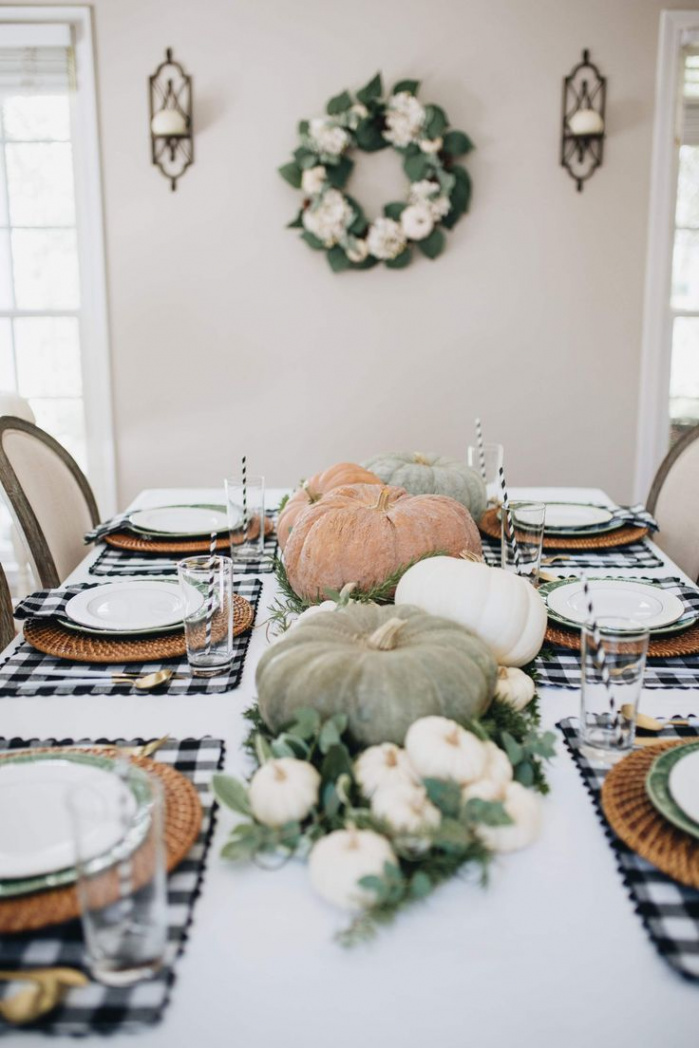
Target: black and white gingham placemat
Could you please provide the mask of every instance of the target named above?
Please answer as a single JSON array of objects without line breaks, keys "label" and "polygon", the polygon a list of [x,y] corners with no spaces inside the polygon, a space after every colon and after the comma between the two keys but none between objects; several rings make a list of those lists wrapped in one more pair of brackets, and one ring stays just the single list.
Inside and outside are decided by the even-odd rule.
[{"label": "black and white gingham placemat", "polygon": [[[75,685],[70,682],[47,678],[40,680],[42,670],[60,670],[78,677],[87,677],[92,671],[107,674],[130,673],[145,674],[168,668],[185,675],[183,679],[173,679],[148,694],[155,695],[217,694],[232,690],[239,685],[251,636],[251,629],[233,639],[233,659],[229,672],[209,678],[195,678],[190,675],[186,657],[157,661],[101,664],[97,663],[82,663],[58,659],[40,652],[23,640],[0,666],[0,697],[18,696],[86,694],[93,695],[128,695],[132,690],[127,684],[113,684],[110,680],[96,682],[92,685]],[[22,601],[20,618],[39,613],[51,615],[59,614],[69,595],[85,587],[76,586],[54,591],[39,591]],[[244,578],[236,581],[234,590],[250,602],[256,617],[262,584],[258,578]]]},{"label": "black and white gingham placemat", "polygon": [[[592,797],[597,813],[605,828],[606,835],[614,852],[618,868],[634,906],[655,948],[669,965],[686,979],[699,980],[699,891],[682,885],[661,872],[634,852],[617,837],[608,825],[601,806],[600,791],[608,768],[590,761],[580,752],[579,722],[574,718],[567,718],[556,725],[563,733],[565,742]],[[699,728],[680,726],[663,732],[662,738],[679,738],[696,739],[699,735]]]},{"label": "black and white gingham placemat", "polygon": [[[543,559],[555,556],[555,562],[551,565],[542,562],[542,569],[554,572],[567,569],[585,569],[590,568],[605,571],[613,569],[629,569],[638,568],[649,569],[661,567],[664,563],[645,542],[641,541],[624,547],[574,551],[557,551],[544,552]],[[488,536],[481,535],[485,562],[491,566],[501,567],[501,542]]]},{"label": "black and white gingham placemat", "polygon": [[[168,938],[164,969],[154,978],[126,988],[113,989],[92,981],[88,986],[71,990],[59,1008],[23,1029],[58,1034],[87,1035],[97,1033],[134,1032],[159,1021],[170,997],[175,977],[175,962],[184,950],[192,922],[194,904],[201,890],[215,819],[215,804],[210,786],[212,775],[223,767],[224,747],[222,740],[210,738],[169,740],[153,758],[169,764],[193,781],[201,799],[203,814],[201,832],[184,861],[168,877]],[[34,932],[3,936],[0,940],[0,968],[14,970],[37,967],[66,966],[86,970],[80,922],[76,920]],[[0,738],[0,751],[40,747],[75,745],[72,739],[26,740]],[[97,743],[115,742],[121,745],[135,746],[144,743],[144,739],[112,740],[98,739]],[[0,1019],[0,1033],[20,1035],[18,1027],[10,1027]],[[18,984],[3,984],[3,993],[15,992]],[[88,740],[79,740],[79,744],[91,745]]]},{"label": "black and white gingham placemat", "polygon": [[[183,559],[184,555],[173,557],[122,550],[107,546],[89,567],[89,574],[95,576],[170,575],[176,576],[178,562]],[[246,561],[234,558],[234,575],[257,575],[273,571],[278,546],[276,531],[265,537],[263,552],[260,557]]]},{"label": "black and white gingham placemat", "polygon": [[[651,657],[647,659],[643,683],[644,688],[653,689],[679,688],[686,689],[699,687],[699,654],[674,657]],[[547,643],[535,663],[539,685],[578,689],[581,683],[580,652]],[[660,579],[638,579],[641,581],[658,584],[681,599],[692,610],[699,611],[699,588],[687,585],[675,577]]]}]

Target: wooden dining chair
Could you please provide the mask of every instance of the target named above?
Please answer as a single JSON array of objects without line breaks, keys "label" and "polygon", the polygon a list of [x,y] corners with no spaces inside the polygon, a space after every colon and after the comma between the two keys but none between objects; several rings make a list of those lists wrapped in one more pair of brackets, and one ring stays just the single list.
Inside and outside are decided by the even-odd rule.
[{"label": "wooden dining chair", "polygon": [[682,436],[666,455],[655,476],[648,496],[647,507],[657,520],[660,529],[653,541],[693,580],[699,579],[699,424]]},{"label": "wooden dining chair", "polygon": [[0,417],[0,482],[6,494],[13,517],[26,542],[40,585],[48,588],[58,586],[85,556],[84,533],[98,523],[100,515],[88,481],[71,455],[50,435],[31,423],[14,416]]},{"label": "wooden dining chair", "polygon": [[6,575],[1,564],[0,567],[0,651],[4,650],[14,638],[15,634],[15,629],[13,617],[13,609],[10,591]]}]

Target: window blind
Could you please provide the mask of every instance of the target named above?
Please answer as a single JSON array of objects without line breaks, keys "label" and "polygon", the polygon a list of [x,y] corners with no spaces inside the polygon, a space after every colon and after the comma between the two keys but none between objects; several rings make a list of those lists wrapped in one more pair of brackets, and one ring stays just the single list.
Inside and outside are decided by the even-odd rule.
[{"label": "window blind", "polygon": [[64,93],[74,88],[74,57],[70,29],[67,24],[37,24],[8,23],[0,25],[0,94],[43,94]]}]

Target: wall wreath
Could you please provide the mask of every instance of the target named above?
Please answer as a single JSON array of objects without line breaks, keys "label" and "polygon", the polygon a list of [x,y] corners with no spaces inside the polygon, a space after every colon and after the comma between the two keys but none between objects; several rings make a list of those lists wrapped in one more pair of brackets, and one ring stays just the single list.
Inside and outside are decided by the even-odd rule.
[{"label": "wall wreath", "polygon": [[[402,268],[412,261],[414,245],[429,259],[437,258],[446,244],[443,229],[451,229],[468,209],[471,193],[471,180],[465,168],[454,162],[474,148],[470,139],[462,131],[451,129],[443,108],[432,104],[423,106],[417,97],[420,82],[408,79],[398,82],[386,100],[380,72],[353,97],[347,90],[332,98],[326,106],[326,115],[299,122],[300,145],[293,154],[294,160],[278,169],[287,182],[303,192],[303,204],[289,228],[302,229],[301,237],[314,249],[325,252],[332,270],[367,269],[383,261],[389,268]],[[406,201],[386,203],[382,216],[369,222],[360,204],[344,191],[354,167],[352,151],[372,152],[391,147],[402,155],[404,171],[410,183]]]}]

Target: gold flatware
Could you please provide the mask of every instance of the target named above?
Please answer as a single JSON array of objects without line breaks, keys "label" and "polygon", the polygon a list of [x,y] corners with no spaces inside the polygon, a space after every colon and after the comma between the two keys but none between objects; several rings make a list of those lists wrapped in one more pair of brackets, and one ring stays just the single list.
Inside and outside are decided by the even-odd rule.
[{"label": "gold flatware", "polygon": [[138,747],[135,747],[130,750],[131,755],[139,757],[151,757],[168,741],[170,737],[168,734],[158,739],[153,740]]},{"label": "gold flatware", "polygon": [[[686,726],[693,723],[686,719],[674,719],[665,721],[661,721],[648,715],[639,712],[635,714],[636,727],[645,730],[659,732],[668,727],[679,726]],[[621,714],[628,720],[634,720],[634,709],[632,705],[628,704],[623,704],[620,710]]]},{"label": "gold flatware", "polygon": [[83,973],[75,969],[61,968],[33,969],[14,971],[0,971],[0,980],[26,982],[30,984],[11,995],[0,1000],[0,1014],[7,1021],[15,1025],[20,1025],[30,1022],[56,1007],[70,988],[87,985],[89,980]]},{"label": "gold flatware", "polygon": [[[155,688],[167,682],[176,676],[173,670],[169,669],[162,669],[151,673],[136,677],[128,674],[121,674],[113,675],[113,679],[118,683],[126,682],[130,683],[136,690],[145,691]],[[177,675],[179,679],[185,675]]]},{"label": "gold flatware", "polygon": [[568,555],[554,555],[550,556],[542,557],[541,564],[551,565],[559,561],[563,561],[569,559]]}]

